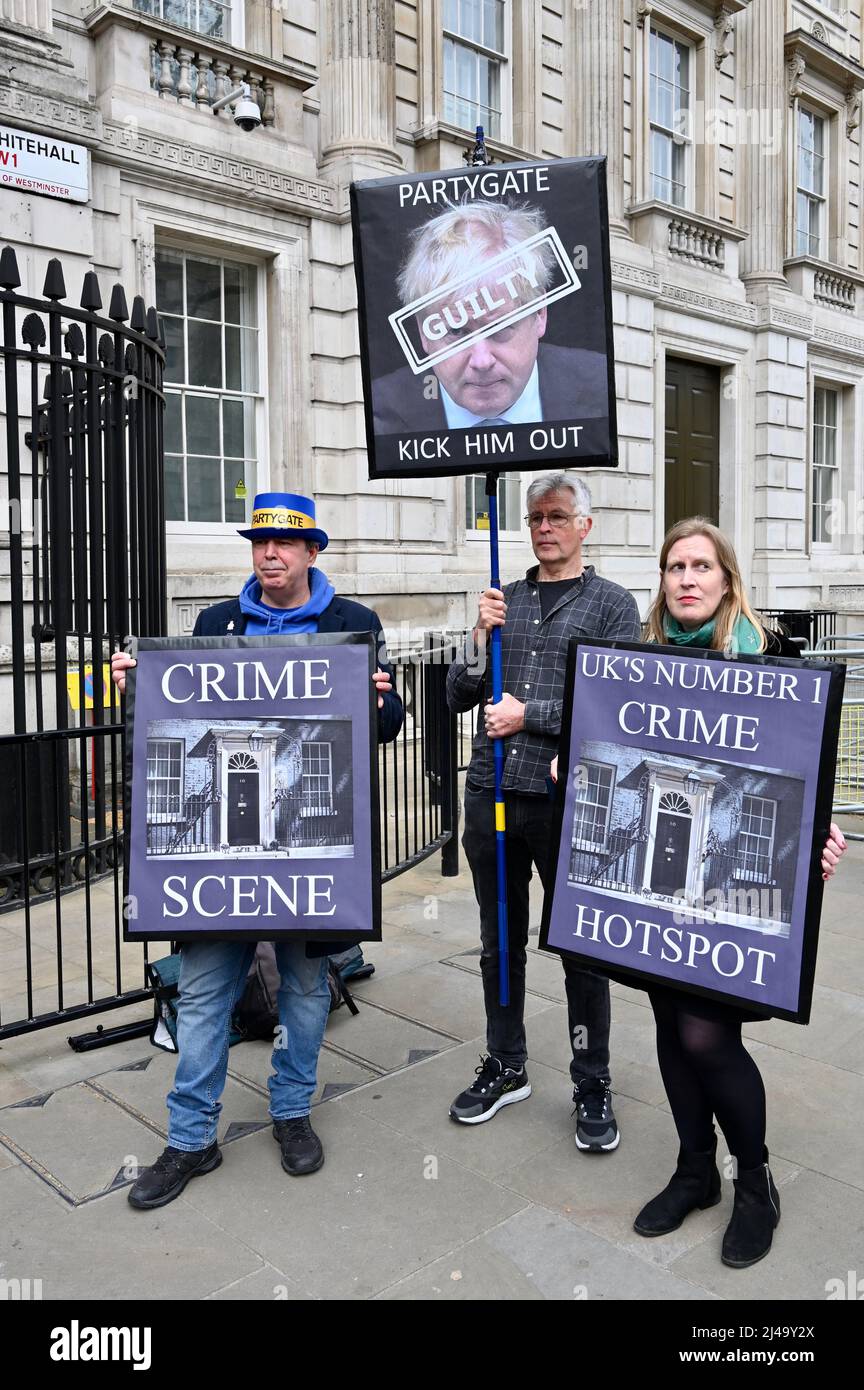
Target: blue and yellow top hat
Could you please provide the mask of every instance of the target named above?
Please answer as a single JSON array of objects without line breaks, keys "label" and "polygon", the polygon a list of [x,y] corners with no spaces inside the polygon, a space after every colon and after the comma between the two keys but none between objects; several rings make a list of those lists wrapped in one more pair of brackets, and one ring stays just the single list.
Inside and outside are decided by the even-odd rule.
[{"label": "blue and yellow top hat", "polygon": [[317,542],[321,550],[327,547],[329,540],[327,534],[316,526],[315,503],[313,499],[297,494],[273,492],[255,495],[252,513],[251,528],[237,531],[239,535],[252,541],[276,537],[299,537],[305,540]]}]

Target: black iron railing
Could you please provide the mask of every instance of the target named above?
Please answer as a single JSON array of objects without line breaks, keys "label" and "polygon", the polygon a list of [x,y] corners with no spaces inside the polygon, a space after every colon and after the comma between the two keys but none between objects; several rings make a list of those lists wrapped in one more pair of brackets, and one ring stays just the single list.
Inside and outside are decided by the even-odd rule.
[{"label": "black iron railing", "polygon": [[[165,635],[167,598],[163,468],[163,344],[156,312],[137,297],[129,314],[123,289],[115,286],[104,318],[97,277],[86,274],[78,308],[68,304],[60,262],[50,261],[41,300],[22,294],[16,257],[8,247],[0,255],[0,341],[8,486],[9,602],[0,607],[0,642],[11,648],[11,696],[0,722],[0,913],[7,951],[0,983],[0,1038],[67,1022],[151,997],[146,977],[147,946],[123,941],[124,734],[117,691],[108,677],[108,661],[127,635]],[[443,873],[457,873],[456,723],[445,707],[444,689],[450,654],[436,640],[397,660],[397,687],[407,709],[399,739],[379,750],[383,878],[391,879],[441,848]],[[307,848],[350,832],[334,831],[330,807],[288,801],[278,808],[278,834]],[[202,792],[199,804],[184,805],[182,820],[155,826],[154,834],[194,851],[212,840],[218,806]]]},{"label": "black iron railing", "polygon": [[154,635],[165,631],[166,605],[162,441],[164,347],[155,310],[136,297],[130,314],[123,288],[114,286],[105,316],[96,274],[86,273],[78,306],[68,303],[60,261],[49,261],[41,299],[23,293],[16,257],[8,246],[0,254],[0,343],[8,500],[9,601],[0,611],[3,638],[10,650],[11,699],[0,715],[0,902],[4,932],[19,942],[0,1002],[0,1035],[47,1020],[71,1018],[145,996],[144,962],[139,948],[131,966],[121,949],[122,895],[122,733],[117,695],[105,677],[110,654],[129,631]]}]

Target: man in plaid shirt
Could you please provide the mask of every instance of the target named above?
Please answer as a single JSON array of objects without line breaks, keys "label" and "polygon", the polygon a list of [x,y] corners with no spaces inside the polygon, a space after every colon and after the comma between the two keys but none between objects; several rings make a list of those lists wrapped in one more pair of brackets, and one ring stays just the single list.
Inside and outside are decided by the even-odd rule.
[{"label": "man in plaid shirt", "polygon": [[[459,713],[485,702],[466,779],[464,844],[480,909],[482,953],[481,964],[486,1009],[488,1050],[472,1084],[454,1100],[449,1115],[462,1123],[477,1124],[492,1118],[502,1106],[527,1098],[532,1093],[525,1066],[527,1050],[523,1015],[532,864],[549,887],[556,867],[549,860],[552,808],[546,782],[560,737],[567,649],[571,637],[640,640],[641,624],[633,595],[583,564],[582,546],[592,526],[590,492],[579,475],[557,471],[534,480],[527,492],[531,544],[539,564],[503,590],[484,590],[472,639],[448,672],[447,695],[450,708]],[[576,1144],[582,1151],[609,1152],[618,1146],[619,1135],[610,1099],[609,1056],[610,1001],[608,980],[563,960],[572,1052],[571,1071],[577,1115]],[[498,1001],[498,908],[494,789],[494,738],[507,741],[504,775],[510,963],[510,1005],[503,1009]],[[484,655],[488,632],[502,625],[503,699],[491,704],[491,671]]]}]

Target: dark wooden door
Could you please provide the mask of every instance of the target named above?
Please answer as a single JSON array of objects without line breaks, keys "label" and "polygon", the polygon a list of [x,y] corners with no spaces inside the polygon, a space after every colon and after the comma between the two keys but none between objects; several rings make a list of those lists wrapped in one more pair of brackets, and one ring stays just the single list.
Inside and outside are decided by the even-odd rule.
[{"label": "dark wooden door", "polygon": [[228,812],[227,819],[229,844],[233,846],[255,845],[259,843],[259,772],[232,772],[228,773]]},{"label": "dark wooden door", "polygon": [[719,426],[720,374],[718,368],[666,357],[665,484],[665,529],[687,516],[701,515],[719,524]]},{"label": "dark wooden door", "polygon": [[658,812],[651,878],[651,891],[670,896],[684,891],[687,881],[687,871],[692,822],[690,817],[671,814],[667,812]]}]

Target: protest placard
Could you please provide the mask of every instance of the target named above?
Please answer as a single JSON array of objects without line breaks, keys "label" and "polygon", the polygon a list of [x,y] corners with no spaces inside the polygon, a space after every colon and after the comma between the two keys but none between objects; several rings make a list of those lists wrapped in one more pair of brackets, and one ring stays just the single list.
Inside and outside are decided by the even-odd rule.
[{"label": "protest placard", "polygon": [[380,939],[380,870],[375,693],[371,678],[375,660],[374,639],[370,634],[310,634],[294,636],[138,639],[137,664],[127,676],[126,939],[276,939],[282,937]]},{"label": "protest placard", "polygon": [[803,1023],[809,1018],[822,894],[820,858],[829,827],[844,672],[838,664],[761,656],[728,658],[722,653],[697,648],[573,641],[569,657],[556,804],[554,889],[545,898],[541,945],[641,982],[669,985]]},{"label": "protest placard", "polygon": [[605,158],[586,158],[499,165],[362,181],[351,186],[351,200],[370,477],[431,476],[560,465],[616,465],[617,448]]}]

